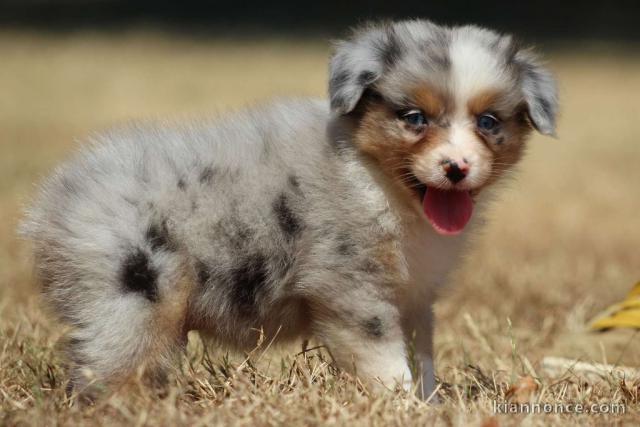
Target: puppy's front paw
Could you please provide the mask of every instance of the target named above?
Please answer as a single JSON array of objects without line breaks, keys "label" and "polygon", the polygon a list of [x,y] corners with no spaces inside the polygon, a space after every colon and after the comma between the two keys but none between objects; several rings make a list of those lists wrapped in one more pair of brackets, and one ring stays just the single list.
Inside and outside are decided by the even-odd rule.
[{"label": "puppy's front paw", "polygon": [[437,390],[436,385],[435,373],[432,359],[430,357],[426,357],[422,360],[421,367],[421,375],[419,379],[420,382],[417,389],[418,397],[433,404],[438,404],[439,400],[435,390]]}]

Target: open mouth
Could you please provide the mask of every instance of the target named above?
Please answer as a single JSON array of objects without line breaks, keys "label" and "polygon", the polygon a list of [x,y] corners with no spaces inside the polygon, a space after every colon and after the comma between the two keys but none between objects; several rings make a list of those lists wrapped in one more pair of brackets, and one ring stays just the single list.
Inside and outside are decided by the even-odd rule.
[{"label": "open mouth", "polygon": [[436,232],[443,235],[456,235],[461,233],[470,220],[473,213],[474,206],[472,197],[469,191],[465,190],[445,190],[427,186],[414,177],[414,183],[413,187],[417,192],[422,202],[423,210],[425,215]]}]

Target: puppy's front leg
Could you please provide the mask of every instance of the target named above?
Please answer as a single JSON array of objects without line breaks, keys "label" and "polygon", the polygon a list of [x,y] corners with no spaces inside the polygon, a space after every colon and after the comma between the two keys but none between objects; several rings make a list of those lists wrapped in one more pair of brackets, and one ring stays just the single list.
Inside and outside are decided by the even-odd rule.
[{"label": "puppy's front leg", "polygon": [[328,299],[326,294],[321,303],[314,308],[314,333],[325,344],[340,367],[355,374],[376,388],[381,383],[386,387],[392,389],[398,384],[406,390],[410,389],[412,384],[411,372],[408,366],[405,345],[398,310],[392,303],[377,295],[380,290],[373,286],[361,285],[346,292],[344,288],[337,288],[340,292]]},{"label": "puppy's front leg", "polygon": [[418,384],[417,389],[418,396],[425,400],[431,397],[430,402],[437,402],[437,396],[430,397],[436,389],[435,378],[435,374],[433,358],[433,315],[431,303],[419,304],[418,300],[406,304],[403,314],[403,327],[407,342],[414,350],[412,355],[418,371],[418,376],[417,380]]}]

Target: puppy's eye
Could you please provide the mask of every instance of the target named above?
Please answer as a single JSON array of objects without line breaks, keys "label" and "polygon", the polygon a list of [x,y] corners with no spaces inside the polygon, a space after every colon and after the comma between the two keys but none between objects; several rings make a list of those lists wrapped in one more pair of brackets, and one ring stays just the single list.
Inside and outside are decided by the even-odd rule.
[{"label": "puppy's eye", "polygon": [[408,124],[413,127],[421,127],[427,125],[427,120],[424,114],[420,110],[412,109],[407,111],[403,111],[399,113],[400,118]]},{"label": "puppy's eye", "polygon": [[482,130],[486,130],[488,131],[493,129],[499,124],[498,119],[494,116],[490,114],[483,114],[477,118],[477,127]]}]

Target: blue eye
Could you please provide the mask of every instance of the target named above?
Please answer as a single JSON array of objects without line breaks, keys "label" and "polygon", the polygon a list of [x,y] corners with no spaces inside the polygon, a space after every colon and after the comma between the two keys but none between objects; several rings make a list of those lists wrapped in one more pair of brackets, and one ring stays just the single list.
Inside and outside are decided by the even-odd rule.
[{"label": "blue eye", "polygon": [[482,130],[486,130],[488,131],[492,130],[498,125],[498,121],[493,115],[489,114],[484,114],[480,116],[479,116],[477,120],[477,127]]},{"label": "blue eye", "polygon": [[402,112],[400,116],[406,123],[413,127],[419,127],[423,126],[427,124],[427,120],[424,114],[420,110],[414,109],[404,112]]}]

